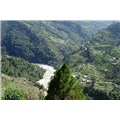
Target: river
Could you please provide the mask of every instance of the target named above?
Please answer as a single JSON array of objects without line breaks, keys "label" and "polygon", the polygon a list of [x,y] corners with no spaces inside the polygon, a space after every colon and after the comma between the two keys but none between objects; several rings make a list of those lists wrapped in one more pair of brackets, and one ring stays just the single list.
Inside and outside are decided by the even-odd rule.
[{"label": "river", "polygon": [[37,65],[42,68],[46,70],[45,74],[43,75],[43,79],[38,80],[37,82],[44,86],[44,89],[45,87],[48,91],[48,83],[49,83],[52,76],[54,76],[54,72],[56,71],[54,68],[54,67],[44,64],[32,63],[36,65]]}]

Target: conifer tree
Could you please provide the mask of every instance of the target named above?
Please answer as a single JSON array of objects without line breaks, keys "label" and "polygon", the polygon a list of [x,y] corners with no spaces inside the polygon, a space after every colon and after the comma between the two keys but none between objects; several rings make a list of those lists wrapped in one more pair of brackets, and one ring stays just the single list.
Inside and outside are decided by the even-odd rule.
[{"label": "conifer tree", "polygon": [[68,97],[66,98],[69,100],[85,100],[86,98],[86,97],[83,93],[80,87],[81,86],[78,86],[76,85],[75,89],[71,90],[71,92],[70,92]]},{"label": "conifer tree", "polygon": [[[47,100],[59,100],[74,99],[85,99],[85,95],[83,94],[81,89],[79,87],[79,91],[78,89],[79,85],[77,88],[76,82],[76,78],[74,78],[71,74],[69,69],[66,63],[64,63],[62,67],[57,70],[55,76],[54,76],[49,84],[49,87],[47,96],[44,98]],[[80,92],[77,92],[78,91]],[[75,97],[76,96],[78,97]]]}]

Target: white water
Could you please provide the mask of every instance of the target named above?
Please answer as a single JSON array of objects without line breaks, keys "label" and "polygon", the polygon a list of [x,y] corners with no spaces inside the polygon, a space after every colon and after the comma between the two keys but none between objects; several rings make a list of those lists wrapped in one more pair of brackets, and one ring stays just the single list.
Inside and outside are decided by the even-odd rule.
[{"label": "white water", "polygon": [[39,64],[35,63],[33,64],[37,65],[42,68],[46,70],[45,75],[44,73],[43,79],[41,79],[38,81],[37,82],[44,86],[44,88],[48,89],[48,82],[50,82],[51,77],[54,76],[54,72],[57,71],[51,66],[43,64]]}]

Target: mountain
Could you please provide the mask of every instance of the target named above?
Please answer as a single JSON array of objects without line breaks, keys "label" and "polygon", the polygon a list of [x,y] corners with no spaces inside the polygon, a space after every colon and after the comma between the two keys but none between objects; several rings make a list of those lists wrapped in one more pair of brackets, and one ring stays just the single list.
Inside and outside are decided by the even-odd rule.
[{"label": "mountain", "polygon": [[[80,64],[85,64],[89,63],[94,66],[100,69],[109,69],[110,65],[119,65],[120,57],[120,39],[120,22],[118,23],[114,23],[116,24],[111,25],[104,29],[99,31],[91,40],[87,42],[83,45],[81,46],[79,50],[73,52],[67,56],[65,60],[68,64],[71,69],[74,69],[77,71],[79,69],[75,69],[77,67],[78,68]],[[77,75],[79,73],[78,71]],[[86,73],[88,74],[87,71]]]},{"label": "mountain", "polygon": [[55,23],[51,21],[31,20],[10,20],[6,21],[2,21],[1,30],[2,28],[1,38],[2,38],[1,42],[2,46],[6,47],[6,51],[7,51],[9,55],[13,55],[19,57],[19,56],[29,61],[34,62],[42,62],[47,63],[51,61],[58,62],[63,60],[64,59],[64,55],[75,50],[79,48],[80,44],[81,44],[85,41],[86,41],[94,35],[94,30],[86,26],[71,22],[59,22]]},{"label": "mountain", "polygon": [[74,20],[77,22],[86,22],[86,21],[91,23],[92,22],[96,22],[99,23],[97,22],[101,23],[99,22],[104,23],[102,22],[111,23],[116,23],[120,21],[118,20]]},{"label": "mountain", "polygon": [[5,21],[7,22],[2,22],[2,39],[2,43],[3,51],[9,52],[8,53],[9,55],[13,55],[17,57],[19,57],[19,56],[29,61],[36,62],[40,62],[44,61],[46,64],[47,60],[47,59],[52,60],[54,59],[54,54],[48,46],[47,42],[46,44],[45,36],[38,37],[34,32],[22,22],[18,21]]},{"label": "mountain", "polygon": [[105,53],[110,55],[120,60],[120,22],[117,23],[112,25],[111,25],[104,29],[99,31],[92,39],[90,42],[91,44],[92,49],[95,50],[99,50],[103,52],[104,51]]},{"label": "mountain", "polygon": [[[120,22],[119,22],[108,26],[108,27],[101,30],[95,35],[94,35],[92,39],[81,46],[79,50],[73,52],[67,56],[66,56],[65,60],[72,72],[78,79],[78,83],[76,83],[82,87],[85,94],[88,95],[88,99],[120,99],[120,92],[119,88],[120,84],[120,41]],[[96,84],[93,86],[89,83],[92,82],[95,77],[96,81]],[[102,98],[98,97],[101,95],[105,96]],[[87,76],[87,80],[86,78]]]},{"label": "mountain", "polygon": [[[12,77],[28,77],[29,81],[32,82],[32,85],[36,82],[37,78],[44,74],[38,70],[38,73],[35,66],[34,68],[30,62],[36,63],[35,62],[41,63],[50,64],[58,68],[63,62],[67,63],[73,76],[77,78],[77,85],[82,88],[83,92],[86,96],[86,99],[94,99],[98,100],[103,99],[120,99],[120,39],[120,23],[115,21],[2,21],[2,42],[1,40],[2,48],[2,73],[3,73]],[[3,89],[6,88],[6,78],[3,82]],[[13,81],[10,77],[10,86]],[[39,91],[37,94],[37,99],[42,99],[38,97]],[[21,82],[19,78],[15,81]],[[41,86],[35,84],[39,89]],[[28,62],[24,62],[23,58],[28,61]],[[42,94],[39,96],[43,97],[44,95]],[[36,77],[34,81],[33,76]]]},{"label": "mountain", "polygon": [[59,65],[63,62],[66,55],[76,50],[78,50],[81,45],[82,44],[89,40],[97,33],[98,29],[101,29],[110,24],[113,24],[110,22],[97,22],[91,21],[90,23],[85,21],[86,22],[82,21],[76,22],[78,21],[2,21],[1,23],[2,33],[2,37],[1,35],[2,41],[2,53],[8,52],[7,53],[7,54],[12,55],[19,57],[19,56],[31,62],[37,62],[41,63],[52,64]]},{"label": "mountain", "polygon": [[90,22],[88,23],[94,22],[96,22],[99,23],[97,22],[101,23],[99,22],[104,23],[102,22],[111,23],[116,23],[120,21],[118,20],[50,20],[53,22],[79,22],[84,23],[82,22],[86,23]]},{"label": "mountain", "polygon": [[111,20],[107,21],[109,20],[93,20],[95,21],[91,20],[86,20],[84,21],[76,21],[79,22],[85,25],[90,27],[95,30],[96,30],[96,33],[100,30],[107,27],[111,24],[119,22],[120,21],[114,20],[115,21]]}]

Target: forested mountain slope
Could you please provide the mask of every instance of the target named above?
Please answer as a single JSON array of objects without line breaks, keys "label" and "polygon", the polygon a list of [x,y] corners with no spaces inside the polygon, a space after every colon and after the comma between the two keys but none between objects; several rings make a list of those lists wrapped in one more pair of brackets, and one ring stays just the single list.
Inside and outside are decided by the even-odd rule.
[{"label": "forested mountain slope", "polygon": [[[104,29],[99,31],[90,41],[91,42],[86,42],[83,46],[79,47],[81,48],[75,52],[75,51],[67,56],[65,60],[70,68],[73,74],[75,74],[78,78],[78,84],[84,89],[85,93],[86,93],[94,99],[100,99],[99,96],[100,94],[104,94],[104,95],[106,98],[103,99],[120,99],[120,93],[119,86],[117,89],[115,84],[116,84],[120,85],[120,43],[119,45],[120,39],[120,23],[116,23],[112,25],[111,25]],[[86,84],[88,79],[89,82],[93,82],[93,80],[96,80],[96,84],[92,87],[91,85],[87,84]],[[87,76],[87,79],[86,79],[82,76]],[[95,94],[93,95],[92,93],[94,90]],[[96,97],[95,93],[99,95]],[[82,82],[82,80],[85,81],[87,81],[86,82]],[[91,93],[90,90],[90,89],[92,89]]]},{"label": "forested mountain slope", "polygon": [[[100,28],[103,28],[109,24],[112,24],[112,22],[94,22],[96,23],[95,25],[93,20],[91,23],[87,22],[67,21],[2,21],[1,28],[2,26],[2,54],[6,51],[9,55],[13,55],[19,57],[19,56],[31,62],[35,62],[48,63],[46,64],[53,62],[60,63],[60,65],[63,61],[65,56],[71,52],[79,49],[80,45],[87,41],[91,39],[94,34],[98,31],[99,27],[99,26],[103,26]],[[93,23],[93,26],[89,24]]]},{"label": "forested mountain slope", "polygon": [[119,54],[120,48],[119,50],[120,46],[119,44],[120,40],[120,23],[116,23],[112,25],[111,25],[104,29],[99,31],[91,40],[90,42],[86,42],[85,44],[80,47],[80,49],[75,52],[75,51],[67,56],[66,59],[66,61],[71,68],[77,67],[80,65],[78,64],[90,63],[96,67],[101,68],[107,69],[109,70],[110,65],[119,65],[120,53]]},{"label": "forested mountain slope", "polygon": [[[54,65],[57,69],[65,61],[68,65],[72,74],[72,75],[76,75],[77,79],[77,84],[82,88],[84,93],[87,97],[87,99],[120,99],[120,92],[119,88],[120,82],[120,23],[114,23],[111,21],[106,22],[102,21],[42,21],[2,21],[2,42],[2,53],[3,55],[1,60],[2,62],[2,73],[4,73],[2,85],[3,91],[9,86],[10,87],[14,84],[14,88],[19,85],[19,91],[21,91],[27,86],[29,87],[27,91],[23,94],[28,94],[32,90],[28,84],[33,84],[31,85],[37,87],[36,82],[39,78],[42,78],[44,71],[29,63],[29,62],[33,62],[49,64]],[[37,95],[37,99],[41,99],[38,94],[43,97],[39,91],[36,95]],[[21,89],[21,83],[25,85],[23,89]],[[38,85],[38,88],[43,88]],[[28,83],[23,82],[26,81],[28,81]],[[5,75],[9,75],[8,77]]]},{"label": "forested mountain slope", "polygon": [[111,25],[105,29],[101,30],[94,36],[90,42],[91,44],[91,48],[94,50],[99,50],[106,53],[107,54],[108,54],[120,60],[120,22],[117,23],[112,25]]},{"label": "forested mountain slope", "polygon": [[2,47],[3,47],[2,51],[6,51],[9,55],[13,55],[19,57],[19,56],[29,61],[36,62],[40,62],[44,61],[45,63],[49,60],[53,60],[55,57],[54,53],[51,50],[48,46],[48,45],[45,39],[45,36],[38,37],[31,29],[21,22],[19,21],[10,21],[6,22],[2,22]]},{"label": "forested mountain slope", "polygon": [[37,66],[32,64],[33,63],[30,63],[22,58],[15,57],[6,55],[2,55],[1,60],[1,72],[6,75],[13,77],[22,78],[24,77],[26,80],[31,81],[35,84],[39,79],[42,79],[45,72],[45,70]]},{"label": "forested mountain slope", "polygon": [[1,60],[1,79],[2,77],[1,84],[1,97],[5,96],[4,95],[5,89],[6,91],[9,87],[10,88],[14,90],[17,90],[22,93],[24,94],[24,98],[28,100],[36,100],[40,99],[44,97],[44,91],[46,91],[46,90],[42,85],[38,85],[36,82],[41,79],[42,79],[45,72],[45,70],[31,63],[30,63],[22,58],[5,55],[2,55]]},{"label": "forested mountain slope", "polygon": [[115,20],[117,21],[111,20],[106,21],[108,20],[98,20],[100,21],[96,20],[87,20],[83,21],[76,21],[79,22],[85,25],[90,27],[96,31],[96,33],[100,30],[107,27],[111,24],[119,22],[120,21]]}]

